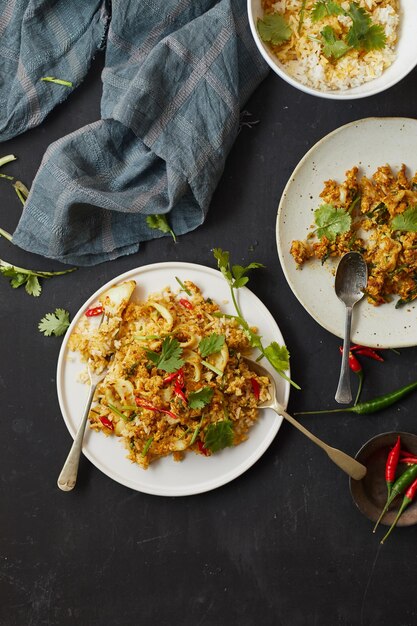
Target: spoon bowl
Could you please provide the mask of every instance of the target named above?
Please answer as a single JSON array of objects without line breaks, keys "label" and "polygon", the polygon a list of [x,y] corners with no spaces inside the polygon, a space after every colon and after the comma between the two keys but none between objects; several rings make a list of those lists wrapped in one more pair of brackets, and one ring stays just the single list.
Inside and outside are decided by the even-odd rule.
[{"label": "spoon bowl", "polygon": [[330,446],[314,435],[284,410],[277,400],[275,383],[272,379],[267,369],[262,366],[258,363],[246,358],[245,359],[250,369],[258,375],[267,377],[269,381],[270,400],[264,402],[258,405],[258,408],[269,408],[275,411],[279,415],[283,417],[318,446],[323,449],[331,460],[354,480],[361,480],[366,474],[366,467],[342,451]]},{"label": "spoon bowl", "polygon": [[367,284],[367,265],[362,255],[358,252],[349,252],[342,257],[337,268],[335,282],[335,292],[338,298],[345,304],[346,310],[343,350],[341,370],[335,400],[339,403],[347,404],[351,402],[352,398],[349,373],[348,358],[350,347],[350,342],[352,315],[353,306],[363,298],[365,289]]}]

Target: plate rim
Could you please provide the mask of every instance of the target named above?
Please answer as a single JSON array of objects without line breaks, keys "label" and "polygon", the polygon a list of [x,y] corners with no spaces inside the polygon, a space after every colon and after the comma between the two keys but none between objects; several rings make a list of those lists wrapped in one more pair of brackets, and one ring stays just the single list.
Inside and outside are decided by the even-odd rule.
[{"label": "plate rim", "polygon": [[[342,125],[331,131],[319,139],[303,156],[299,161],[291,173],[283,190],[278,204],[275,231],[276,239],[276,243],[280,264],[288,285],[300,304],[309,315],[324,329],[337,337],[343,339],[343,333],[338,333],[327,323],[321,320],[311,311],[297,291],[287,271],[282,248],[280,244],[279,229],[280,220],[283,212],[283,205],[285,201],[288,190],[293,183],[296,175],[310,157],[322,144],[327,142],[334,136],[352,127],[372,122],[383,122],[392,120],[400,123],[409,122],[413,123],[417,127],[417,119],[404,116],[368,116],[368,117],[357,119]],[[416,345],[415,341],[396,342],[393,344],[383,343],[370,339],[366,342],[366,346],[378,348],[401,348],[412,347]]]},{"label": "plate rim", "polygon": [[[81,453],[98,469],[109,478],[137,492],[158,496],[175,497],[196,495],[211,491],[229,483],[243,474],[262,457],[275,438],[281,426],[283,418],[277,415],[273,425],[256,451],[248,456],[242,463],[226,472],[221,478],[209,478],[193,488],[177,488],[174,492],[170,487],[162,488],[156,490],[152,487],[140,486],[128,478],[116,472],[109,472],[97,457],[89,451],[84,441]],[[72,332],[83,312],[104,291],[114,284],[128,279],[133,275],[154,270],[168,270],[191,269],[198,272],[208,273],[217,279],[225,280],[220,271],[214,268],[200,264],[182,261],[165,261],[138,266],[115,276],[100,287],[79,307],[66,333],[59,352],[56,373],[56,383],[59,406],[62,418],[72,438],[76,435],[67,416],[63,393],[63,380],[68,342]],[[243,287],[238,291],[249,292],[268,314],[273,322],[279,334],[285,342],[283,335],[273,315],[257,295],[247,287]],[[283,395],[281,403],[284,408],[288,405],[290,390],[290,384],[284,379]],[[286,372],[290,377],[290,367]]]}]

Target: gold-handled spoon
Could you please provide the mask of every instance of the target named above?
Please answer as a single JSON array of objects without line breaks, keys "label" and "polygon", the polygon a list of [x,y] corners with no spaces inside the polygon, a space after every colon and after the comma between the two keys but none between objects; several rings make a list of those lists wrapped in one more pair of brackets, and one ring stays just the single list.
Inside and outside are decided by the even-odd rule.
[{"label": "gold-handled spoon", "polygon": [[258,408],[269,408],[275,411],[278,415],[282,416],[314,443],[324,450],[331,460],[354,480],[361,480],[366,474],[366,467],[345,453],[338,449],[330,446],[314,435],[284,410],[277,400],[276,395],[276,386],[268,370],[255,361],[245,358],[250,369],[259,375],[268,377],[270,384],[269,392],[270,390],[271,399],[258,405]]}]

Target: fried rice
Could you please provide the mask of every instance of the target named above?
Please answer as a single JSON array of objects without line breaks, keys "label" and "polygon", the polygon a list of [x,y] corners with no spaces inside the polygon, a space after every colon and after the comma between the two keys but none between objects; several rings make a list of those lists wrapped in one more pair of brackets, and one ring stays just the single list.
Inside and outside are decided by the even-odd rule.
[{"label": "fried rice", "polygon": [[250,349],[248,338],[237,322],[221,313],[219,305],[208,298],[204,298],[199,288],[189,280],[183,286],[187,293],[175,292],[168,287],[161,292],[152,294],[143,302],[130,301],[118,314],[104,317],[101,324],[84,315],[70,337],[69,348],[79,353],[84,361],[90,359],[96,372],[108,367],[108,373],[98,386],[89,416],[91,428],[108,436],[118,436],[128,450],[128,458],[145,469],[155,460],[171,455],[178,462],[188,450],[207,457],[226,446],[235,446],[246,440],[250,428],[257,420],[259,403],[269,399],[269,380],[252,372],[243,357]]},{"label": "fried rice", "polygon": [[366,289],[366,295],[368,302],[376,306],[390,301],[397,295],[396,307],[414,301],[417,297],[417,234],[414,230],[417,226],[412,223],[407,231],[407,224],[403,221],[403,229],[395,227],[394,219],[398,216],[417,215],[417,173],[411,176],[407,175],[405,164],[395,173],[389,165],[378,167],[371,177],[361,176],[356,166],[346,172],[344,181],[340,183],[334,180],[326,181],[320,197],[330,206],[336,209],[342,209],[351,216],[351,227],[345,232],[338,234],[332,239],[325,235],[317,237],[317,228],[303,240],[292,241],[290,252],[300,269],[309,259],[318,259],[323,263],[330,258],[338,258],[352,250],[362,252],[368,267],[368,281]]}]

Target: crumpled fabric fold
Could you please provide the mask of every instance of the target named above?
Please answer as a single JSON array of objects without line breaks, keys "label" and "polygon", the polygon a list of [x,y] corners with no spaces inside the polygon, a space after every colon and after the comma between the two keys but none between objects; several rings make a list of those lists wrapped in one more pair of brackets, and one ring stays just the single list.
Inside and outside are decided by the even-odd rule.
[{"label": "crumpled fabric fold", "polygon": [[203,223],[215,188],[222,173],[227,155],[238,133],[240,109],[266,74],[267,69],[253,42],[247,21],[245,0],[149,0],[139,3],[134,0],[119,0],[111,3],[92,1],[0,0],[0,103],[4,103],[0,117],[0,140],[5,140],[41,122],[50,110],[72,90],[39,80],[44,75],[54,76],[73,82],[75,88],[87,74],[91,58],[105,45],[101,119],[54,142],[45,153],[13,238],[14,243],[26,250],[67,263],[91,265],[138,251],[141,242],[164,235],[148,226],[146,219],[149,214],[165,214],[176,235],[186,234]]}]

